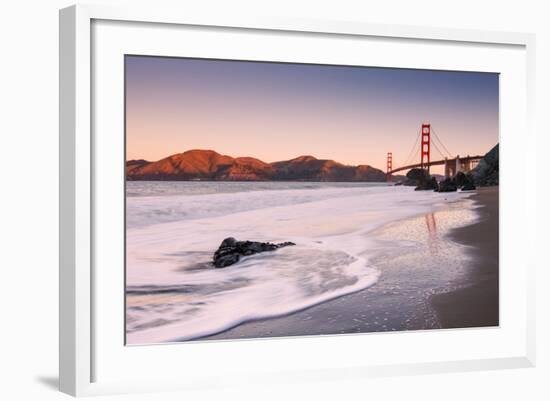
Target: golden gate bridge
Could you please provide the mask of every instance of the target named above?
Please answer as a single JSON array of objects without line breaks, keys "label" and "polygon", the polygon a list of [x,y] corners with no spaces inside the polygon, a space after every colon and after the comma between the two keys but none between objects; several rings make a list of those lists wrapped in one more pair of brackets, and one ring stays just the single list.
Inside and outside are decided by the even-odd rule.
[{"label": "golden gate bridge", "polygon": [[[392,175],[400,171],[409,170],[415,168],[427,169],[428,173],[431,166],[444,165],[444,173],[445,177],[451,177],[457,174],[459,171],[466,172],[470,171],[483,157],[482,155],[470,156],[462,157],[458,155],[454,156],[451,154],[437,135],[431,124],[422,124],[420,130],[417,135],[416,140],[405,162],[400,166],[396,168],[393,167],[393,156],[392,152],[387,152],[387,163],[386,176],[388,182],[392,180]],[[437,152],[440,159],[436,160],[431,160],[432,147]],[[420,163],[414,163],[414,159],[420,155]]]}]

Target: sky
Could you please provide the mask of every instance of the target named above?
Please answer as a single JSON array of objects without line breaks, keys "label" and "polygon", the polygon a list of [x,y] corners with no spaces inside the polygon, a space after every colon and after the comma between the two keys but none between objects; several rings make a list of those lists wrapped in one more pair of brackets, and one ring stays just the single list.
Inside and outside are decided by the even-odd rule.
[{"label": "sky", "polygon": [[144,159],[153,161],[192,149],[210,149],[233,157],[250,156],[269,162],[286,160],[302,155],[308,155],[352,165],[368,164],[385,171],[387,152],[393,152],[394,168],[408,161],[420,162],[420,156],[411,153],[422,123],[429,123],[444,146],[439,145],[442,155],[432,145],[431,160],[441,159],[448,152],[453,155],[486,154],[498,141],[499,124],[498,113],[499,97],[498,74],[486,73],[281,63],[140,56],[126,56],[126,145],[127,159]]}]

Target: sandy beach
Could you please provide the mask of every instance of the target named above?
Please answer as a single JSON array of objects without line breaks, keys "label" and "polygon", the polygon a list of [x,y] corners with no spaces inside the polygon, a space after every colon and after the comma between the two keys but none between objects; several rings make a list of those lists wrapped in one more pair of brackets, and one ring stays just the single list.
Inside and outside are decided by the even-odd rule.
[{"label": "sandy beach", "polygon": [[[470,198],[476,204],[479,217],[473,224],[449,230],[442,238],[431,232],[428,241],[427,250],[396,252],[395,257],[375,261],[382,271],[380,280],[372,287],[281,317],[248,322],[221,333],[201,339],[228,339],[310,335],[314,333],[319,335],[393,331],[498,326],[498,187],[478,189]],[[412,272],[405,268],[408,259],[416,266],[418,261],[436,255],[441,256],[434,263],[446,263],[454,273],[443,280],[435,280],[430,277],[433,273],[427,268],[424,273],[417,268]],[[408,230],[415,231],[415,227],[424,227],[434,215],[430,214],[393,224],[381,230],[381,237],[391,237],[398,232],[404,232],[397,227],[405,225]],[[449,253],[449,241],[463,246],[463,256]],[[443,213],[434,214],[440,226],[445,217]],[[436,283],[433,288],[428,288],[432,283]]]},{"label": "sandy beach", "polygon": [[[225,183],[137,184],[131,186],[131,193],[147,193],[129,198],[128,259],[131,266],[127,275],[127,341],[132,344],[163,342],[340,334],[489,326],[498,325],[498,188],[483,188],[473,192],[436,193],[407,187],[300,183],[280,184]],[[212,249],[228,236],[276,242],[291,241],[298,245],[244,258],[237,264],[221,269],[212,268]],[[194,195],[179,195],[182,190]]]},{"label": "sandy beach", "polygon": [[435,295],[431,299],[431,303],[443,328],[499,326],[499,298],[498,294],[499,282],[499,245],[498,241],[499,219],[498,187],[479,188],[477,194],[472,197],[479,205],[480,220],[472,225],[455,229],[451,232],[450,236],[454,241],[470,246],[470,251],[472,258],[470,275],[463,284],[465,287],[451,292]]}]

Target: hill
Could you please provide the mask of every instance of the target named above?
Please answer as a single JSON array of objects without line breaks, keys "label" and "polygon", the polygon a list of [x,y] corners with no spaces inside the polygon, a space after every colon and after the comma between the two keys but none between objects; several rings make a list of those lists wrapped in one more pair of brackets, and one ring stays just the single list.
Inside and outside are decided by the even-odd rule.
[{"label": "hill", "polygon": [[352,182],[356,181],[375,182],[385,182],[385,173],[380,170],[368,165],[350,166],[331,160],[318,159],[308,155],[295,158],[290,160],[268,163],[252,157],[233,157],[220,154],[212,150],[201,150],[195,149],[167,157],[158,161],[152,162],[140,159],[127,161],[126,170],[128,180],[161,180],[172,181],[199,180],[230,181],[333,181]]}]

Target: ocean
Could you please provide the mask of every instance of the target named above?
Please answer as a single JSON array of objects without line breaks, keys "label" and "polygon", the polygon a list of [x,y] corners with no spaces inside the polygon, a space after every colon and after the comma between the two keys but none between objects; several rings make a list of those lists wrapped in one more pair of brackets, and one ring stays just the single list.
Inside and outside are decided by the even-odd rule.
[{"label": "ocean", "polygon": [[[384,272],[380,267],[385,256],[399,254],[399,250],[415,248],[415,241],[429,241],[429,235],[411,236],[411,228],[390,238],[381,238],[375,234],[385,227],[395,227],[398,222],[440,211],[448,216],[439,229],[447,230],[470,223],[477,218],[467,193],[436,193],[429,191],[414,191],[414,188],[375,183],[249,182],[164,182],[128,181],[127,186],[126,209],[126,332],[127,344],[144,344],[191,340],[222,332],[245,322],[285,315],[349,294],[375,286]],[[218,270],[211,264],[213,253],[226,236],[244,240],[277,242],[292,241],[297,245],[242,258],[237,264]],[[450,281],[454,272],[438,274],[434,281]]]}]

